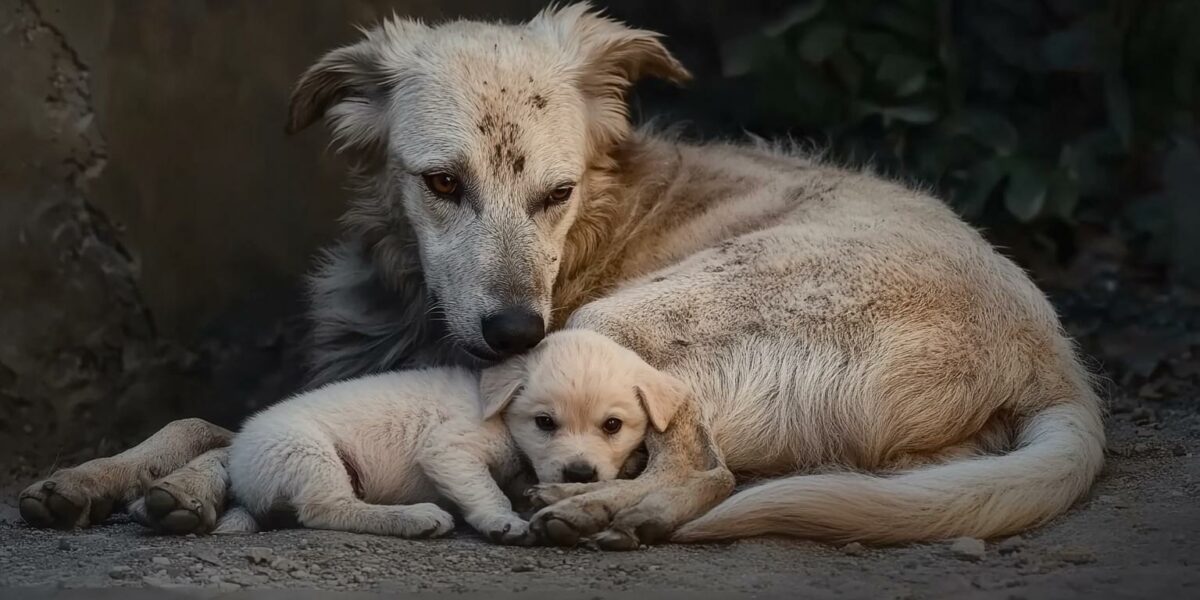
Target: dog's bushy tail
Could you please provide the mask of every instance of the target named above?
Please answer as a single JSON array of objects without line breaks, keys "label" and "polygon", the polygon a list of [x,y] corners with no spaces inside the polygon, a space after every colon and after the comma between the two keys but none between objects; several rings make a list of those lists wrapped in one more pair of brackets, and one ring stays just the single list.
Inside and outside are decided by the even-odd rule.
[{"label": "dog's bushy tail", "polygon": [[1018,433],[1016,449],[1005,455],[972,458],[886,476],[845,473],[788,477],[752,487],[732,496],[703,516],[681,527],[671,539],[678,542],[700,542],[772,534],[789,535],[835,542],[861,541],[885,544],[969,536],[984,538],[1016,532],[1042,523],[1067,510],[1089,487],[1103,466],[1104,435],[1098,399],[1093,396],[1074,402],[1054,405],[1029,418]]}]

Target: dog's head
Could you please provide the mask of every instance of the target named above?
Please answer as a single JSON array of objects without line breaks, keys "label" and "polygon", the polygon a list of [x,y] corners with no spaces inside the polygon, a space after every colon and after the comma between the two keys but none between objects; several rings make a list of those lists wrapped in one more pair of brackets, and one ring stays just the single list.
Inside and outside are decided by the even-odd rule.
[{"label": "dog's head", "polygon": [[602,481],[616,478],[643,441],[648,426],[660,432],[666,430],[687,392],[682,381],[645,363],[636,353],[621,346],[601,334],[582,330],[565,330],[553,334],[531,352],[483,371],[480,390],[485,400],[485,419],[502,415],[521,452],[529,459],[541,483]]},{"label": "dog's head", "polygon": [[300,130],[325,115],[338,145],[373,167],[373,206],[352,213],[351,218],[370,222],[357,225],[385,241],[399,227],[410,227],[416,238],[424,276],[458,345],[478,358],[492,360],[526,351],[542,339],[550,315],[552,291],[570,229],[581,211],[587,211],[590,174],[630,132],[624,93],[644,74],[681,82],[689,76],[652,32],[628,28],[580,4],[545,11],[521,25],[458,21],[432,26],[396,17],[366,32],[364,41],[329,52],[302,76],[291,97],[288,131]]}]

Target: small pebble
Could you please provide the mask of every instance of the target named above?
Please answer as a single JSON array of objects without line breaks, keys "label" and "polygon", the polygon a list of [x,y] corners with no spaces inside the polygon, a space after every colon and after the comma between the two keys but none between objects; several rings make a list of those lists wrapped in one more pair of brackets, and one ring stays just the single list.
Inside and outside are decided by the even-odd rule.
[{"label": "small pebble", "polygon": [[203,562],[215,566],[220,566],[221,562],[215,553],[205,550],[198,550],[193,552],[193,556]]},{"label": "small pebble", "polygon": [[1095,556],[1091,551],[1080,548],[1064,548],[1056,552],[1054,556],[1060,560],[1071,564],[1080,565],[1088,564],[1096,561]]},{"label": "small pebble", "polygon": [[71,550],[71,543],[66,539],[64,538],[59,540],[58,545],[58,550],[63,551],[67,551]]},{"label": "small pebble", "polygon": [[244,556],[253,564],[266,564],[271,562],[274,557],[274,553],[272,549],[263,547],[250,547],[245,549]]},{"label": "small pebble", "polygon": [[108,575],[112,578],[117,579],[126,577],[131,574],[132,571],[131,567],[123,565],[116,565],[109,569]]},{"label": "small pebble", "polygon": [[983,560],[986,555],[986,548],[984,543],[981,539],[966,537],[960,537],[952,541],[949,549],[953,556],[962,560],[977,561]]},{"label": "small pebble", "polygon": [[841,547],[840,549],[842,553],[851,556],[861,556],[865,551],[865,546],[858,542],[852,542]]},{"label": "small pebble", "polygon": [[1017,535],[1008,538],[1002,541],[997,545],[997,549],[1000,554],[1005,555],[1014,553],[1020,550],[1024,547],[1025,541],[1021,536]]},{"label": "small pebble", "polygon": [[1179,457],[1186,456],[1188,453],[1187,448],[1182,444],[1176,444],[1172,446],[1172,452],[1173,456]]},{"label": "small pebble", "polygon": [[162,556],[156,556],[151,559],[151,561],[153,564],[161,566],[167,566],[171,565],[171,561],[167,558]]}]

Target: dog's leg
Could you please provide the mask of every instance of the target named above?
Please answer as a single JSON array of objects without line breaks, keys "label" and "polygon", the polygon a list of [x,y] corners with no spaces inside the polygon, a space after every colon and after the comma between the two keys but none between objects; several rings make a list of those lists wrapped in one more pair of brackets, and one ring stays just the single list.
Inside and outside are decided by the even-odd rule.
[{"label": "dog's leg", "polygon": [[665,539],[674,529],[702,514],[728,496],[733,490],[734,480],[707,432],[701,425],[693,408],[686,404],[678,413],[665,433],[649,433],[647,439],[650,461],[645,472],[636,479],[589,484],[584,489],[572,484],[541,486],[534,491],[534,500],[543,502],[558,500],[537,513],[531,521],[531,528],[540,537],[559,545],[575,545],[580,539],[592,537],[604,549],[633,549],[644,543],[651,543]]},{"label": "dog's leg", "polygon": [[532,541],[527,522],[514,512],[511,502],[494,479],[488,464],[500,464],[515,461],[515,456],[501,425],[484,425],[482,432],[477,425],[456,432],[438,431],[430,436],[431,442],[422,452],[419,461],[425,474],[434,482],[440,492],[462,510],[465,519],[476,530],[496,543],[511,545],[526,545]]},{"label": "dog's leg", "polygon": [[229,479],[227,470],[229,447],[221,447],[209,451],[192,460],[188,464],[153,483],[144,496],[147,523],[158,532],[174,534],[208,533],[215,527],[218,518],[225,507],[229,488]]},{"label": "dog's leg", "polygon": [[211,449],[227,446],[232,438],[232,432],[199,419],[184,419],[170,423],[140,444],[115,456],[92,460],[72,468],[57,471],[49,477],[26,488],[19,496],[20,513],[26,522],[37,527],[53,527],[63,529],[88,526],[100,523],[115,510],[140,497],[150,482],[180,468],[197,456]]}]

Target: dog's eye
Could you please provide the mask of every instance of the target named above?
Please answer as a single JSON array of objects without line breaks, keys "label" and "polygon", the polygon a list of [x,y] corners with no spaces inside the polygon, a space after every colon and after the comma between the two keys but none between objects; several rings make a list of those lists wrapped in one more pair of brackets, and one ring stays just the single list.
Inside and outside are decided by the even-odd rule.
[{"label": "dog's eye", "polygon": [[442,172],[435,172],[422,175],[427,188],[434,194],[442,198],[453,199],[458,197],[460,188],[458,180],[452,175]]},{"label": "dog's eye", "polygon": [[602,429],[606,434],[613,435],[620,431],[623,423],[620,419],[613,417],[615,418],[607,418],[602,425]]},{"label": "dog's eye", "polygon": [[547,196],[545,200],[545,208],[547,209],[564,203],[571,198],[575,185],[567,184],[558,187],[552,190]]},{"label": "dog's eye", "polygon": [[542,414],[535,417],[535,423],[540,430],[549,432],[557,429],[557,425],[554,419],[548,415]]}]

